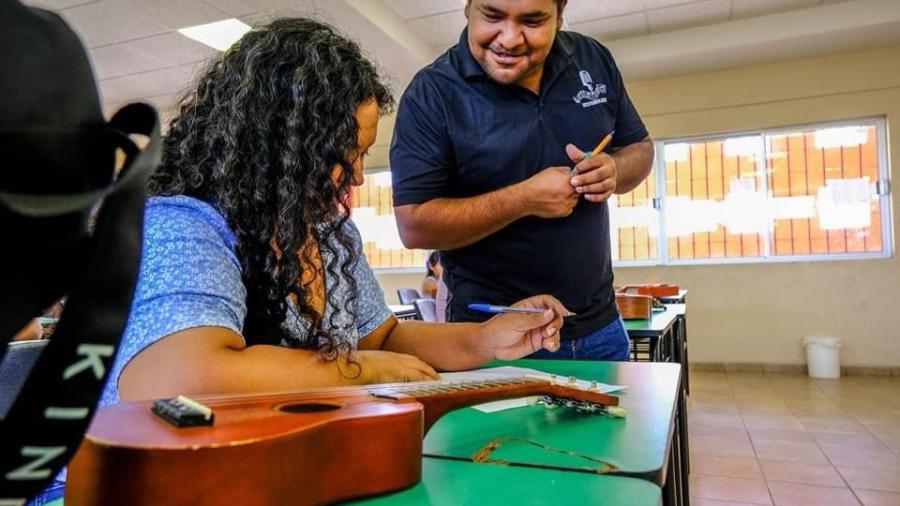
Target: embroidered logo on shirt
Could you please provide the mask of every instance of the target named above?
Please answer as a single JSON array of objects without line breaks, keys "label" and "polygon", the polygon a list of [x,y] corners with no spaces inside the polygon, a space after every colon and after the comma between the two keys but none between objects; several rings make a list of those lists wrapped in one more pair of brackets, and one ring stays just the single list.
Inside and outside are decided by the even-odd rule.
[{"label": "embroidered logo on shirt", "polygon": [[589,72],[582,70],[578,73],[585,90],[580,90],[573,98],[574,102],[582,105],[582,107],[589,107],[607,102],[606,91],[606,84],[594,84]]}]

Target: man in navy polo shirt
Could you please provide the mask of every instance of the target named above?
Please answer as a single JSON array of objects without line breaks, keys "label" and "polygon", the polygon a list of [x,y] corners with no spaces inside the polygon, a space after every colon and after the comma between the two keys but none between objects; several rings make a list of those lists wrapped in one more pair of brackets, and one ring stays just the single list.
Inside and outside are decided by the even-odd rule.
[{"label": "man in navy polo shirt", "polygon": [[[593,39],[560,29],[566,0],[468,0],[465,10],[468,23],[457,44],[416,75],[400,101],[390,155],[395,211],[402,240],[407,247],[439,249],[450,296],[447,312],[448,321],[480,321],[490,316],[470,311],[467,304],[480,301],[504,306],[533,293],[550,292],[577,315],[565,319],[560,350],[552,354],[543,349],[532,357],[625,360],[628,356],[628,338],[614,302],[607,200],[612,193],[627,193],[645,179],[652,167],[653,147],[647,131],[625,91],[621,76],[608,50]],[[615,134],[607,152],[591,157],[584,155],[612,130]]]}]

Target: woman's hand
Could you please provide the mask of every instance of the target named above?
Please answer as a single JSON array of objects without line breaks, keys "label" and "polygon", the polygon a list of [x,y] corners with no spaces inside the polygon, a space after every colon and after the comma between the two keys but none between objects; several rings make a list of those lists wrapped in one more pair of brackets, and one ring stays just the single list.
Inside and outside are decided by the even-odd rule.
[{"label": "woman's hand", "polygon": [[548,295],[538,295],[515,303],[512,307],[537,308],[547,309],[541,313],[505,313],[497,315],[482,324],[479,344],[485,347],[486,353],[496,359],[509,360],[520,358],[535,352],[541,348],[556,352],[560,344],[559,330],[563,323],[563,317],[571,313],[555,298]]},{"label": "woman's hand", "polygon": [[440,376],[433,368],[423,361],[412,355],[379,350],[358,350],[356,354],[356,359],[361,368],[361,374],[365,383],[386,383],[420,381],[439,380]]}]

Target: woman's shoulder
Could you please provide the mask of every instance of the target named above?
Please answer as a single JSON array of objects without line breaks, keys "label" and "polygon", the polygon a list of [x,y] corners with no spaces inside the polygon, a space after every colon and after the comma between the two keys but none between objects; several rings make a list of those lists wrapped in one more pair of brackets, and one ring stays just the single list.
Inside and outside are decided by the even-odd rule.
[{"label": "woman's shoulder", "polygon": [[210,204],[194,197],[181,195],[151,197],[147,202],[145,212],[145,235],[150,238],[163,233],[167,236],[178,235],[192,236],[203,235],[216,236],[232,248],[236,246],[236,237],[223,216]]}]

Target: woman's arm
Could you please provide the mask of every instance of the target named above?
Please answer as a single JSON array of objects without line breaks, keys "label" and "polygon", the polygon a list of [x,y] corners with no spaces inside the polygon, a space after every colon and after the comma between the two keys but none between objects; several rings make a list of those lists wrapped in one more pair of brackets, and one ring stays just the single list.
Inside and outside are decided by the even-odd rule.
[{"label": "woman's arm", "polygon": [[475,368],[492,359],[510,360],[523,357],[543,348],[555,351],[559,345],[559,329],[563,323],[563,316],[569,312],[553,297],[542,295],[519,301],[514,306],[547,309],[541,313],[522,314],[510,313],[497,315],[484,323],[441,323],[410,321],[399,322],[393,316],[359,342],[360,349],[379,349],[417,356],[437,370],[451,371]]},{"label": "woman's arm", "polygon": [[121,400],[136,400],[188,394],[236,393],[282,391],[317,387],[434,379],[439,377],[432,368],[415,357],[386,351],[360,351],[350,359],[343,355],[332,361],[323,360],[312,350],[299,349],[268,345],[245,346],[242,337],[233,331],[222,327],[196,327],[171,334],[150,345],[133,358],[125,367],[119,377],[118,387]]}]

